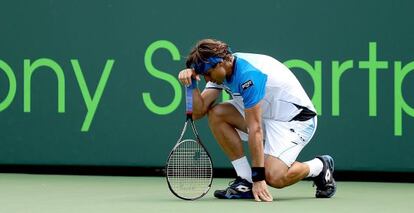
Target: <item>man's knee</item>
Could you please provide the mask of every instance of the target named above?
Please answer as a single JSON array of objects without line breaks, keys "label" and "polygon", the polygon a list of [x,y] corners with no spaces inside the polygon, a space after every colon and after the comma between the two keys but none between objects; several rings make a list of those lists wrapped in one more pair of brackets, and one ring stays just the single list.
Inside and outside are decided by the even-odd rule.
[{"label": "man's knee", "polygon": [[210,123],[214,122],[218,122],[222,121],[226,113],[225,112],[224,106],[220,104],[214,106],[210,108],[209,108],[207,112],[208,120]]},{"label": "man's knee", "polygon": [[273,187],[280,189],[285,187],[286,185],[286,174],[278,173],[276,173],[266,172],[266,180],[267,184]]},{"label": "man's knee", "polygon": [[290,169],[285,172],[276,172],[270,173],[272,172],[266,172],[266,182],[270,185],[276,188],[280,189],[290,185],[291,184],[291,180],[295,178],[298,174],[299,170],[294,170]]},{"label": "man's knee", "polygon": [[278,158],[270,155],[266,155],[265,160],[265,170],[266,180],[267,184],[273,187],[278,188],[282,188],[286,186],[285,179],[286,181],[286,174],[289,168],[290,167],[287,167],[285,163]]}]

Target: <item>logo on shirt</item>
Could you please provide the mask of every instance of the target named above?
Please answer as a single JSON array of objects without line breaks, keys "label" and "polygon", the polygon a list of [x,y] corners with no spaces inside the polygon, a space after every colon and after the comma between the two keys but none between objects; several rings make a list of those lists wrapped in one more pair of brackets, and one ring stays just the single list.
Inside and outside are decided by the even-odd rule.
[{"label": "logo on shirt", "polygon": [[247,81],[242,84],[242,89],[244,90],[252,86],[253,86],[253,82],[250,80]]}]

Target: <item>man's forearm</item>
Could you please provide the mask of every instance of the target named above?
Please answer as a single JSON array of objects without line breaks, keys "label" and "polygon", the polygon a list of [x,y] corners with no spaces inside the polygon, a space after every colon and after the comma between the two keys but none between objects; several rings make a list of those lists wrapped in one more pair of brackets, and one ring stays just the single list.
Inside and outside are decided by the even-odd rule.
[{"label": "man's forearm", "polygon": [[257,129],[250,130],[249,128],[249,147],[252,158],[252,167],[264,167],[263,140],[263,136],[262,129],[259,127],[255,128]]},{"label": "man's forearm", "polygon": [[195,120],[203,117],[206,113],[204,109],[205,109],[204,103],[205,104],[200,92],[199,89],[194,89],[193,92],[193,119]]}]

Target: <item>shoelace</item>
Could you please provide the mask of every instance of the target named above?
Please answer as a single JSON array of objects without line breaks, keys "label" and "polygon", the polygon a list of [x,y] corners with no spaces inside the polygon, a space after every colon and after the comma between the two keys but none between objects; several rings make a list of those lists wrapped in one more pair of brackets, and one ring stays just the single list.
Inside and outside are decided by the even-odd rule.
[{"label": "shoelace", "polygon": [[228,185],[230,186],[237,180],[231,180],[233,181],[229,181]]},{"label": "shoelace", "polygon": [[228,185],[231,186],[236,182],[241,181],[241,178],[239,177],[238,176],[235,180],[229,181]]}]

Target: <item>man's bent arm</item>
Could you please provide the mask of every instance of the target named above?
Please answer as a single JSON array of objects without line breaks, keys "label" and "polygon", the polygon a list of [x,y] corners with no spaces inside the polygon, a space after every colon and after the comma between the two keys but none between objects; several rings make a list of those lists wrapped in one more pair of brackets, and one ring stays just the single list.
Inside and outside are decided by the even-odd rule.
[{"label": "man's bent arm", "polygon": [[200,95],[200,93],[199,89],[194,89],[193,94],[193,119],[196,120],[202,118],[208,112],[209,108],[214,101],[216,100],[219,95],[221,91],[222,90],[210,89],[205,89]]}]

